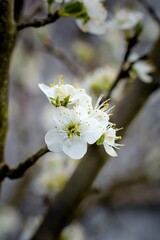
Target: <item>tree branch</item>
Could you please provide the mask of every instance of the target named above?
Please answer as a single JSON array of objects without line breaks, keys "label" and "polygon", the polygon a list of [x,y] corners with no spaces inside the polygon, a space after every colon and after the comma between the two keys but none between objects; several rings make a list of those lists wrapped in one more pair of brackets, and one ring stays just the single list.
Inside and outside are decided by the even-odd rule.
[{"label": "tree branch", "polygon": [[14,0],[14,18],[17,23],[18,21],[21,16],[22,10],[23,10],[24,0]]},{"label": "tree branch", "polygon": [[[61,193],[57,195],[57,197],[52,201],[50,206],[47,212],[44,220],[38,231],[32,239],[33,240],[45,240],[43,239],[52,240],[57,240],[61,231],[71,220],[77,207],[87,194],[91,186],[93,181],[102,167],[108,158],[104,159],[104,156],[100,150],[100,146],[96,147],[96,145],[90,145],[90,158],[83,158],[80,163],[78,167]],[[96,158],[98,154],[99,158]]]},{"label": "tree branch", "polygon": [[43,42],[43,47],[46,52],[54,57],[55,57],[63,62],[69,69],[73,75],[77,77],[78,76],[82,77],[84,74],[83,70],[81,69],[79,65],[66,54],[62,49],[58,48],[57,49],[49,39],[45,39],[47,40]]},{"label": "tree branch", "polygon": [[58,11],[56,12],[55,13],[44,18],[36,18],[31,21],[32,22],[25,21],[17,25],[17,30],[19,31],[25,29],[25,28],[34,27],[36,28],[44,26],[52,23],[59,19],[60,15],[59,17]]},{"label": "tree branch", "polygon": [[16,28],[14,20],[14,1],[12,0],[0,0],[0,162],[2,162],[4,157],[4,148],[6,135],[8,126],[7,127],[8,121],[8,99],[9,79],[9,67],[12,50],[14,46],[16,35]]},{"label": "tree branch", "polygon": [[138,36],[136,34],[133,38],[129,39],[128,39],[127,43],[127,47],[122,61],[120,69],[115,81],[114,82],[108,92],[107,96],[105,96],[105,100],[106,99],[110,98],[110,96],[113,90],[121,80],[122,79],[126,76],[131,67],[131,65],[126,69],[125,70],[125,66],[127,62],[129,56],[134,46],[137,44],[138,40]]},{"label": "tree branch", "polygon": [[23,176],[28,169],[36,163],[39,158],[49,151],[47,147],[46,146],[44,147],[21,163],[15,168],[11,168],[6,164],[2,163],[0,166],[0,181],[3,181],[6,177],[12,179],[17,179]]}]

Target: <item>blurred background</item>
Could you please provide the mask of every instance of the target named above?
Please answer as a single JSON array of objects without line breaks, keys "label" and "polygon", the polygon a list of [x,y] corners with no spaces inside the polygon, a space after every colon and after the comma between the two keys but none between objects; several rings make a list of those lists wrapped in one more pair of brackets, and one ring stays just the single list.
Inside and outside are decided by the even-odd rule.
[{"label": "blurred background", "polygon": [[[63,74],[65,83],[75,84],[86,89],[93,97],[95,101],[100,94],[107,91],[115,79],[122,61],[126,47],[126,42],[120,30],[110,28],[104,35],[95,35],[83,32],[77,27],[74,18],[62,18],[53,24],[38,29],[30,28],[20,32],[17,41],[12,58],[11,71],[10,71],[9,128],[6,146],[6,162],[14,167],[44,145],[44,135],[51,126],[50,117],[51,107],[46,97],[38,87],[38,83],[51,84],[59,74]],[[97,190],[90,195],[78,212],[76,221],[65,229],[62,239],[87,240],[160,240],[160,230],[160,98],[160,89],[153,90],[144,100],[142,109],[135,116],[128,127],[124,128],[124,137],[122,142],[126,145],[118,151],[118,158],[110,158],[95,180],[94,186]],[[79,162],[68,158],[62,154],[47,153],[19,180],[5,180],[2,187],[0,210],[0,240],[17,239],[28,240],[41,221],[50,197],[54,198],[55,194],[60,191],[77,166]],[[144,28],[138,43],[133,50],[141,55],[150,53],[156,47],[156,54],[155,59],[159,59],[160,45],[156,45],[159,38],[159,26],[140,1],[134,1],[106,0],[106,6],[111,17],[117,9],[128,7],[142,12]],[[30,1],[25,1],[22,18],[30,19],[35,15],[40,17],[46,14],[46,3],[42,1]],[[118,86],[112,96],[115,106],[122,100],[125,93],[124,86]],[[156,13],[160,18],[160,2],[156,0],[147,0],[154,9]],[[124,106],[124,112],[126,107],[132,105],[132,102],[127,102]],[[135,91],[135,102],[137,96]]]}]

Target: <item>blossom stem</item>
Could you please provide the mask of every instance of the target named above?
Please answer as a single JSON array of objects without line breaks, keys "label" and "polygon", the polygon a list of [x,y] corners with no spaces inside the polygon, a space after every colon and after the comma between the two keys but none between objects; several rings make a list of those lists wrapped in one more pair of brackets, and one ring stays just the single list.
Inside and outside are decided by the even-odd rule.
[{"label": "blossom stem", "polygon": [[138,36],[137,34],[132,38],[128,39],[127,43],[127,47],[121,64],[120,70],[118,74],[116,79],[109,90],[107,96],[105,96],[105,99],[108,99],[110,96],[113,90],[121,80],[122,79],[126,76],[127,76],[130,69],[130,67],[126,69],[125,70],[125,66],[127,62],[129,56],[134,46],[137,44],[138,40]]},{"label": "blossom stem", "polygon": [[59,19],[60,16],[59,16],[58,12],[55,12],[54,14],[46,16],[45,18],[36,18],[29,22],[30,21],[25,21],[17,25],[17,30],[19,31],[25,29],[25,28],[34,27],[36,28],[44,26],[52,23]]},{"label": "blossom stem", "polygon": [[42,156],[49,151],[47,147],[45,146],[39,150],[34,154],[26,159],[25,161],[21,163],[15,168],[11,168],[6,164],[1,164],[0,167],[0,181],[2,181],[6,178],[15,179],[21,178],[29,168],[35,164],[41,156]]}]

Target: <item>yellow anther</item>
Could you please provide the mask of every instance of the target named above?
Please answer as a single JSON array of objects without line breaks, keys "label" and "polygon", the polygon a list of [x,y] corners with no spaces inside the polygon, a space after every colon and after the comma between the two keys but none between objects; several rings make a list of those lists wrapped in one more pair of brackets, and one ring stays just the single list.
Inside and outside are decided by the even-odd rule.
[{"label": "yellow anther", "polygon": [[51,88],[52,86],[53,88],[54,84],[49,84]]},{"label": "yellow anther", "polygon": [[108,107],[109,105],[109,103],[105,103],[104,106],[104,107]]},{"label": "yellow anther", "polygon": [[120,140],[122,139],[122,136],[118,136],[117,139]]},{"label": "yellow anther", "polygon": [[59,74],[58,77],[60,79],[64,78],[63,77],[63,74]]},{"label": "yellow anther", "polygon": [[74,86],[74,88],[78,88],[78,86],[76,84],[72,86]]}]

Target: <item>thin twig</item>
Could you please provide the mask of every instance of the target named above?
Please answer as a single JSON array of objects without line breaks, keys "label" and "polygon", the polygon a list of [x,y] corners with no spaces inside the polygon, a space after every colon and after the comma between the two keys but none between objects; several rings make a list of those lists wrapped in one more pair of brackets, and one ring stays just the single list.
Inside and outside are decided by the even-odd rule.
[{"label": "thin twig", "polygon": [[142,6],[143,4],[143,6],[151,16],[158,24],[160,27],[160,19],[154,8],[145,0],[137,0]]},{"label": "thin twig", "polygon": [[129,70],[128,68],[126,71],[125,66],[126,64],[129,56],[134,46],[137,44],[138,40],[138,36],[136,34],[133,38],[129,39],[128,38],[127,44],[127,48],[122,61],[119,73],[118,74],[116,79],[109,90],[107,94],[107,96],[105,96],[105,99],[108,99],[110,96],[113,90],[124,76],[126,76],[126,75]]},{"label": "thin twig", "polygon": [[55,13],[44,18],[36,18],[29,22],[30,21],[25,21],[17,25],[17,30],[19,31],[26,28],[33,27],[37,28],[40,27],[50,24],[56,21],[60,17],[57,11]]},{"label": "thin twig", "polygon": [[62,49],[55,47],[51,41],[47,39],[47,41],[44,41],[43,46],[43,47],[46,52],[54,57],[55,57],[60,60],[67,66],[74,76],[80,76],[80,77],[84,76],[84,72],[77,63],[78,62],[73,61]]},{"label": "thin twig", "polygon": [[3,162],[0,166],[0,181],[3,181],[6,177],[12,179],[14,179],[21,178],[28,169],[36,163],[39,158],[49,151],[47,147],[46,146],[42,148],[34,154],[28,158],[23,162],[19,164],[16,168],[10,168],[7,164],[3,164]]}]

